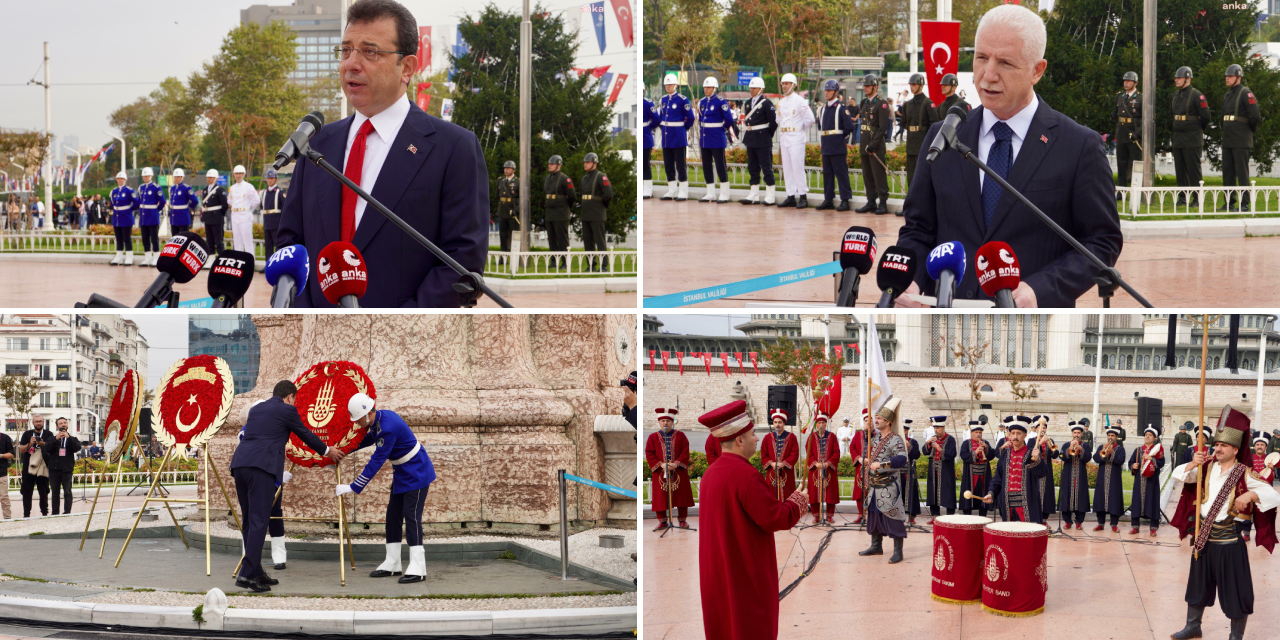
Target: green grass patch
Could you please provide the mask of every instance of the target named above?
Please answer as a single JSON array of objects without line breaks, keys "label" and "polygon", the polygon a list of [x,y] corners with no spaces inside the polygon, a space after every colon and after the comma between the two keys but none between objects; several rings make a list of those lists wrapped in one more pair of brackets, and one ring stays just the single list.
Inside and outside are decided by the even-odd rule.
[{"label": "green grass patch", "polygon": [[44,579],[22,576],[7,573],[3,573],[2,576],[15,580],[29,581],[33,582],[46,583],[52,582],[51,581]]},{"label": "green grass patch", "polygon": [[496,555],[496,559],[503,560],[517,560],[517,556],[509,550],[505,550],[497,556]]},{"label": "green grass patch", "polygon": [[30,534],[28,535],[33,536],[38,536],[43,535],[46,533],[42,531],[38,531]]}]

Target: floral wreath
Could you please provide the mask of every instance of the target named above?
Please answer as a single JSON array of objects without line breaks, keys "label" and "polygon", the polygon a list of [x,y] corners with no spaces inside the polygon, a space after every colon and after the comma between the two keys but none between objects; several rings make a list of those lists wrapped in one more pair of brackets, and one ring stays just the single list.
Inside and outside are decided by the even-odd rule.
[{"label": "floral wreath", "polygon": [[[153,402],[153,414],[160,425],[155,431],[156,438],[168,448],[181,445],[199,448],[208,443],[224,423],[229,414],[234,394],[234,385],[229,367],[223,359],[210,355],[200,355],[176,361],[162,378]],[[178,454],[185,457],[185,447],[178,447]],[[195,418],[190,418],[192,406],[195,408]]]},{"label": "floral wreath", "polygon": [[[346,404],[355,393],[362,393],[376,399],[374,384],[360,365],[347,361],[325,361],[314,365],[296,379],[297,397],[295,406],[305,426],[318,436],[327,445],[349,454],[355,450],[366,435],[367,428],[356,426],[349,416]],[[298,436],[291,434],[285,449],[287,459],[298,466],[309,467],[323,467],[333,465],[333,461],[312,451],[304,445]]]},{"label": "floral wreath", "polygon": [[[108,462],[117,463],[126,451],[126,446],[135,434],[142,403],[142,395],[136,371],[128,369],[121,378],[112,399],[103,434],[103,446],[107,450]],[[115,442],[115,446],[108,446],[110,442]]]}]

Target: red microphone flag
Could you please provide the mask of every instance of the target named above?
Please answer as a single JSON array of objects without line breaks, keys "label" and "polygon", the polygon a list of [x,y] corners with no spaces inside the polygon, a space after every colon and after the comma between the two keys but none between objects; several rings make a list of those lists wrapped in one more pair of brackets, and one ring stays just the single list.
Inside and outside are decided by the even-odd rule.
[{"label": "red microphone flag", "polygon": [[317,258],[317,275],[322,293],[331,304],[339,304],[340,299],[346,295],[354,295],[358,298],[365,294],[367,287],[367,268],[364,260],[358,249],[351,243],[338,241],[330,243],[320,253]]},{"label": "red microphone flag", "polygon": [[976,274],[980,287],[987,296],[994,297],[998,291],[1005,289],[1014,290],[1020,285],[1020,266],[1017,258],[1008,244],[1000,241],[993,241],[985,244],[976,252],[974,261]]},{"label": "red microphone flag", "polygon": [[960,21],[934,21],[920,20],[922,51],[922,58],[925,68],[928,85],[928,95],[936,108],[944,99],[939,83],[945,74],[958,74],[958,58],[960,51],[959,35],[960,31]]}]

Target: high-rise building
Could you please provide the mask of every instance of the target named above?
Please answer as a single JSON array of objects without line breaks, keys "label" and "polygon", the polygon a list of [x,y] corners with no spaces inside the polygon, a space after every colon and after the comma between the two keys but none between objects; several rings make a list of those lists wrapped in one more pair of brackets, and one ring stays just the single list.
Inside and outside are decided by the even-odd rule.
[{"label": "high-rise building", "polygon": [[[298,54],[297,69],[288,75],[291,80],[300,85],[309,85],[317,80],[337,77],[338,63],[332,49],[340,43],[342,30],[340,22],[341,0],[295,0],[293,4],[284,6],[254,5],[241,10],[241,24],[256,23],[265,27],[272,21],[281,21],[297,34],[295,50]],[[322,110],[337,109],[337,87],[333,96],[310,106]]]},{"label": "high-rise building", "polygon": [[189,356],[214,355],[226,361],[231,371],[236,395],[246,393],[255,387],[259,371],[260,341],[256,328],[249,314],[223,315],[192,314],[189,318]]}]

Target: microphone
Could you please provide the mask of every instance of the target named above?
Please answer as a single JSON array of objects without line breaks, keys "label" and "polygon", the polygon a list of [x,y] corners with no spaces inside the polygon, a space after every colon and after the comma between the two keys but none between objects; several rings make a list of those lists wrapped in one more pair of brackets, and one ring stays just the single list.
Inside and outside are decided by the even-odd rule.
[{"label": "microphone", "polygon": [[209,256],[209,248],[203,238],[193,232],[187,231],[172,237],[160,252],[156,265],[159,274],[134,307],[139,308],[153,308],[168,300],[172,292],[172,284],[189,282],[199,273]]},{"label": "microphone", "polygon": [[207,283],[209,295],[214,299],[213,308],[228,308],[236,306],[250,287],[254,276],[254,255],[241,251],[223,251],[217,258],[210,272]]},{"label": "microphone", "polygon": [[964,247],[960,242],[952,241],[937,246],[930,252],[926,267],[929,276],[937,282],[936,288],[936,308],[951,308],[954,297],[956,287],[959,281],[963,279],[965,269],[966,257]]},{"label": "microphone", "polygon": [[306,141],[323,127],[325,118],[321,111],[313,111],[303,117],[297,129],[286,141],[276,156],[273,167],[277,170],[296,159],[301,148],[305,146]]},{"label": "microphone", "polygon": [[877,308],[892,308],[895,300],[913,281],[917,266],[916,254],[912,249],[894,245],[885,250],[880,260],[877,270],[877,284],[883,292]]},{"label": "microphone", "polygon": [[955,138],[955,129],[967,119],[967,111],[958,105],[953,105],[948,111],[939,131],[933,140],[927,156],[927,162],[932,163],[941,152],[945,150],[950,142]]},{"label": "microphone", "polygon": [[843,271],[837,303],[839,307],[851,307],[855,305],[860,282],[860,276],[867,273],[875,262],[877,251],[877,244],[874,231],[866,227],[852,226],[844,234],[840,255],[840,261]]},{"label": "microphone", "polygon": [[303,291],[308,279],[310,266],[308,253],[304,245],[299,244],[283,247],[276,251],[269,259],[265,269],[266,280],[273,288],[271,303],[272,308],[292,308],[293,299]]},{"label": "microphone", "polygon": [[330,243],[320,253],[317,260],[317,267],[320,288],[326,299],[332,304],[345,308],[359,308],[357,299],[365,294],[367,283],[367,269],[363,257],[353,244],[339,241]]},{"label": "microphone", "polygon": [[983,245],[977,252],[975,258],[975,266],[979,285],[987,296],[994,298],[998,308],[1016,308],[1012,293],[1020,284],[1020,268],[1018,259],[1009,245],[999,241],[992,241]]}]

